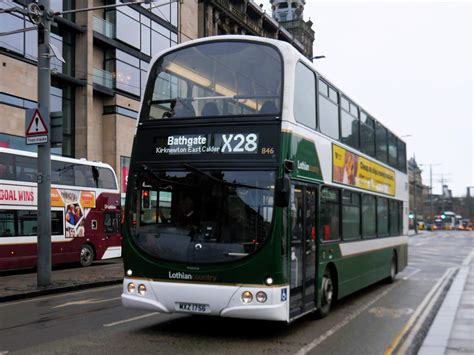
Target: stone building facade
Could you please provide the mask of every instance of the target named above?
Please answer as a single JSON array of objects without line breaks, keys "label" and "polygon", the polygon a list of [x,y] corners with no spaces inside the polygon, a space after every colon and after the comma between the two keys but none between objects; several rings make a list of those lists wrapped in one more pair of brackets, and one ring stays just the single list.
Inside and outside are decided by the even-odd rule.
[{"label": "stone building facade", "polygon": [[[282,40],[290,43],[298,50],[306,56],[312,58],[312,48],[314,40],[314,31],[310,30],[313,34],[312,40],[307,40],[305,37],[299,36],[299,31],[291,32],[296,29],[291,23],[288,28],[285,23],[277,21],[273,16],[265,11],[255,2],[251,0],[198,0],[198,9],[197,13],[198,29],[198,36],[203,37],[227,34],[234,34],[253,35]],[[312,23],[309,22],[305,25],[311,27]],[[301,42],[302,38],[305,43]]]}]

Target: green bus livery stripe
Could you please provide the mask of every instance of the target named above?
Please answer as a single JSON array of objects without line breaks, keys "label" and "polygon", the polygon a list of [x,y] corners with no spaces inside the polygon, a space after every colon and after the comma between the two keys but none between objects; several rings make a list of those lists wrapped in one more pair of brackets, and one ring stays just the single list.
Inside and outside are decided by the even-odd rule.
[{"label": "green bus livery stripe", "polygon": [[398,237],[389,237],[362,241],[356,242],[342,243],[338,246],[340,246],[341,255],[344,257],[359,254],[378,250],[408,244],[408,236],[400,236]]}]

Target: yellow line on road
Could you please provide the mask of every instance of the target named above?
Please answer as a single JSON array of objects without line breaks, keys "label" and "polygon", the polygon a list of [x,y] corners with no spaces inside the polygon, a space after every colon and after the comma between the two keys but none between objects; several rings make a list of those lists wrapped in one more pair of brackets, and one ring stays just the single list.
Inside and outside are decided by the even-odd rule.
[{"label": "yellow line on road", "polygon": [[[426,296],[402,329],[400,333],[396,336],[384,353],[384,355],[391,355],[397,348],[401,343],[405,336],[415,325],[418,320],[423,318],[427,315],[426,311],[430,311],[434,304],[434,300],[438,297],[433,297],[437,292],[441,290],[443,285],[447,282],[450,276],[451,276],[455,269],[451,268],[446,270],[446,271]],[[397,354],[402,352],[400,350]],[[430,307],[426,306],[430,305]]]}]

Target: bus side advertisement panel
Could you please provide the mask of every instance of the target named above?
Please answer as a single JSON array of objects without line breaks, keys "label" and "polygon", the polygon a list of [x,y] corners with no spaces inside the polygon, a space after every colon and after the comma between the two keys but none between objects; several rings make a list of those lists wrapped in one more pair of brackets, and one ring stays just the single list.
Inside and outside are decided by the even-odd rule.
[{"label": "bus side advertisement panel", "polygon": [[334,144],[333,145],[333,182],[344,184],[375,192],[386,194],[391,196],[395,196],[395,172],[379,164],[362,157]]}]

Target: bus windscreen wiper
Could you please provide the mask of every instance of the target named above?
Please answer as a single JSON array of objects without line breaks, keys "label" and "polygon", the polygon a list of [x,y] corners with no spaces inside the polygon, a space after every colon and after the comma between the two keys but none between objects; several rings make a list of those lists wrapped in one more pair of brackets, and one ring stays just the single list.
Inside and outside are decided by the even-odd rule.
[{"label": "bus windscreen wiper", "polygon": [[159,182],[163,182],[168,183],[174,185],[178,184],[179,185],[184,185],[167,179],[165,179],[157,175],[151,170],[150,170],[146,164],[142,164],[142,168],[141,172],[143,172],[148,175],[148,177],[154,180],[159,183]]},{"label": "bus windscreen wiper", "polygon": [[269,188],[265,188],[249,185],[237,183],[230,182],[220,179],[208,174],[205,172],[189,164],[184,164],[184,166],[187,170],[191,171],[196,172],[216,182],[231,186],[238,187],[243,187],[253,189],[265,190],[269,190]]}]

